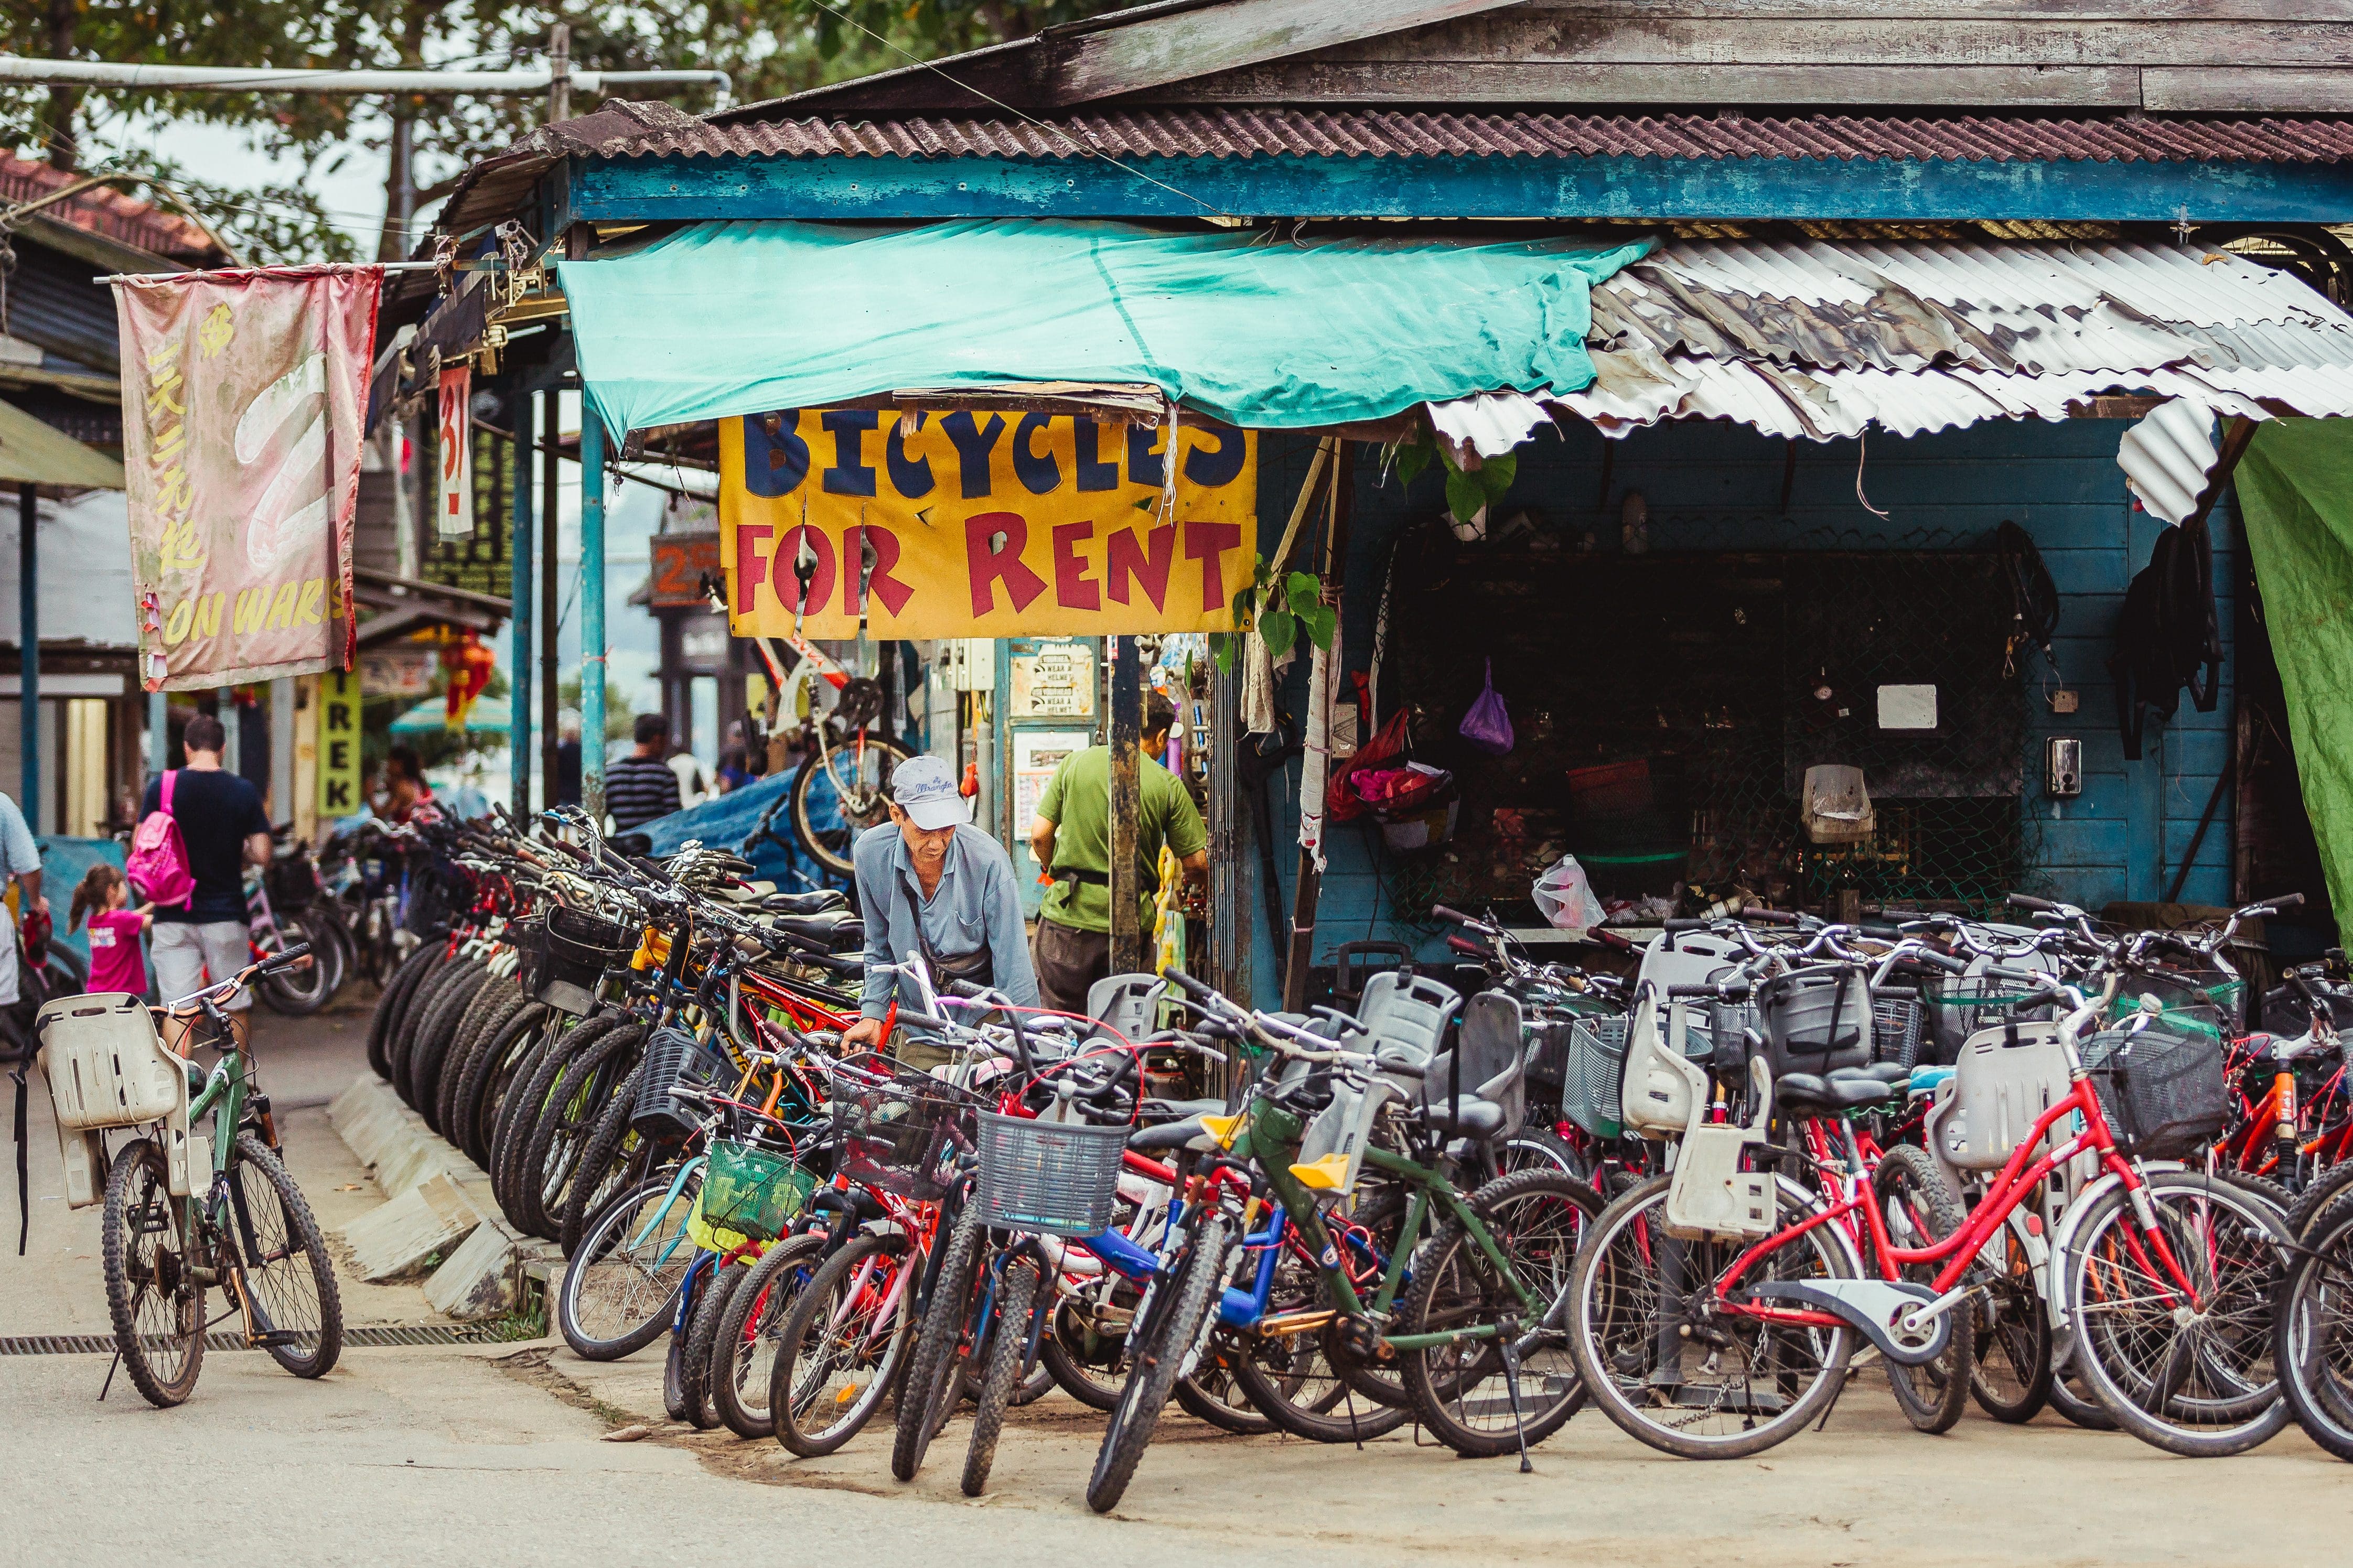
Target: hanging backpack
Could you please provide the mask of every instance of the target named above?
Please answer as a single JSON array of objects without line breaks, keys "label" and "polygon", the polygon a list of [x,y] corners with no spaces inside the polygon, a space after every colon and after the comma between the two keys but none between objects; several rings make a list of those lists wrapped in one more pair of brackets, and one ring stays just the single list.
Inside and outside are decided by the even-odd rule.
[{"label": "hanging backpack", "polygon": [[2055,585],[2031,535],[2016,522],[2005,519],[1997,530],[1996,544],[2012,595],[2013,622],[2007,654],[2012,659],[2022,647],[2033,647],[2056,668],[2052,647],[2060,616],[2060,602]]},{"label": "hanging backpack", "polygon": [[167,770],[163,776],[159,808],[138,824],[126,861],[125,874],[148,901],[164,906],[185,905],[192,896],[195,886],[181,830],[174,815],[174,795],[178,770]]},{"label": "hanging backpack", "polygon": [[2180,693],[2186,686],[2198,711],[2212,711],[2218,699],[2221,652],[2213,597],[2211,541],[2202,521],[2166,528],[2156,541],[2148,564],[2130,581],[2118,623],[2116,652],[2109,659],[2126,761],[2140,761],[2147,719],[2152,714],[2169,721],[2179,710]]}]

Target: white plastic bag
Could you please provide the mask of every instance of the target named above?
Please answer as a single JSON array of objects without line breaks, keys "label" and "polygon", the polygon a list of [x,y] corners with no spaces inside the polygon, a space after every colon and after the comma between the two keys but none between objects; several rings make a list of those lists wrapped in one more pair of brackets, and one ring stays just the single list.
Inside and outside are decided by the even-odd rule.
[{"label": "white plastic bag", "polygon": [[1536,879],[1532,889],[1533,900],[1550,925],[1558,930],[1586,930],[1602,924],[1606,914],[1592,890],[1586,874],[1573,856],[1565,856]]}]

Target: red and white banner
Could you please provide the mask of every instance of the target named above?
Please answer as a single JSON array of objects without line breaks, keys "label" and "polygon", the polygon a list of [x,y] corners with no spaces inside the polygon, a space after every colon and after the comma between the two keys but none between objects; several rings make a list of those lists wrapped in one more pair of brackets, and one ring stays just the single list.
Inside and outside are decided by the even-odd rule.
[{"label": "red and white banner", "polygon": [[470,537],[474,531],[470,431],[470,365],[441,369],[438,381],[439,406],[438,439],[439,498],[436,514],[438,537],[446,540]]},{"label": "red and white banner", "polygon": [[146,688],[192,689],[351,667],[356,642],[351,606],[353,524],[382,269],[375,267],[305,267],[128,279],[114,285],[121,339],[125,468]]}]

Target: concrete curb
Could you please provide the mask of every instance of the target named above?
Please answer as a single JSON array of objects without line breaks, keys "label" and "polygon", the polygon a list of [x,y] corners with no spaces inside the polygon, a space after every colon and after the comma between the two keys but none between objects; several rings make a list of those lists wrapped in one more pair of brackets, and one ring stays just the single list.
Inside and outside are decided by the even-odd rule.
[{"label": "concrete curb", "polygon": [[489,1175],[440,1137],[381,1079],[365,1073],[328,1105],[328,1121],[359,1161],[369,1167],[388,1202],[343,1227],[364,1279],[387,1279],[419,1268],[436,1251],[443,1258],[424,1285],[427,1302],[451,1318],[466,1321],[497,1316],[516,1305],[525,1274],[551,1283],[562,1270],[561,1251],[538,1238],[522,1237],[507,1224],[493,1194]]}]

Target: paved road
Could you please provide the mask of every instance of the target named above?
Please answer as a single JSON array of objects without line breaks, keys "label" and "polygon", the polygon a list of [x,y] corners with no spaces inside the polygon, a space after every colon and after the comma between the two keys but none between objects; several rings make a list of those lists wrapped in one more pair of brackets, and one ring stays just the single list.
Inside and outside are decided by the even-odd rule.
[{"label": "paved road", "polygon": [[[151,1411],[125,1386],[96,1405],[104,1356],[0,1357],[0,1427],[9,1436],[9,1482],[0,1491],[0,1563],[107,1562],[164,1543],[189,1563],[464,1564],[516,1561],[702,1565],[737,1552],[800,1565],[852,1558],[885,1568],[1034,1563],[1050,1555],[1185,1564],[1274,1558],[1301,1564],[1718,1563],[1746,1568],[2116,1563],[2263,1568],[2345,1563],[2353,1532],[2353,1472],[2292,1433],[2251,1457],[2198,1464],[2047,1417],[2016,1429],[1972,1415],[1947,1438],[1913,1434],[1875,1378],[1859,1380],[1828,1426],[1756,1460],[1697,1466],[1651,1455],[1588,1411],[1537,1452],[1535,1475],[1414,1446],[1409,1432],[1353,1451],[1279,1438],[1235,1439],[1172,1414],[1115,1519],[1088,1516],[1080,1496],[1100,1430],[1096,1417],[1057,1396],[1013,1415],[988,1497],[972,1503],[955,1490],[965,1428],[953,1425],[913,1487],[889,1479],[887,1431],[878,1428],[821,1462],[661,1422],[657,1352],[604,1367],[545,1347],[349,1351],[329,1379],[304,1384],[254,1353],[208,1354],[195,1398],[175,1412]],[[364,1016],[266,1024],[259,1052],[300,1179],[331,1226],[377,1199],[317,1109],[364,1065]],[[37,1111],[34,1253],[0,1258],[0,1334],[106,1331],[92,1211],[64,1213],[47,1119]],[[353,1322],[428,1321],[416,1288],[344,1286]],[[643,1419],[656,1430],[636,1444],[598,1442],[607,1429]]]}]

